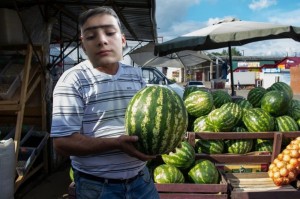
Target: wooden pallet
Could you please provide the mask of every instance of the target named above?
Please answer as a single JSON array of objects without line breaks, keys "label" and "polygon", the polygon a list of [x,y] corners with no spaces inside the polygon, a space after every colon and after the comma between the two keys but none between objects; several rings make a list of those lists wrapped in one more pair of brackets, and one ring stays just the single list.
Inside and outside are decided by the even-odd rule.
[{"label": "wooden pallet", "polygon": [[290,199],[300,198],[300,192],[291,185],[277,186],[273,183],[272,179],[268,176],[267,172],[263,172],[259,173],[229,173],[225,174],[228,183],[231,190],[231,199],[248,199],[252,198],[259,199],[265,199],[270,198],[275,199],[279,198]]}]

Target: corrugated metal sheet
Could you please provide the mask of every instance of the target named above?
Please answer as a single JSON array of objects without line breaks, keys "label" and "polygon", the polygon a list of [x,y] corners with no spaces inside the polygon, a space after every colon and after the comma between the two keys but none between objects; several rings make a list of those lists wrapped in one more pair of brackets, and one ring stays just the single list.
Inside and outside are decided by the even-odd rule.
[{"label": "corrugated metal sheet", "polygon": [[156,27],[155,10],[156,5],[155,0],[0,0],[0,8],[8,8],[18,10],[22,10],[34,6],[39,6],[45,21],[50,18],[57,18],[58,23],[54,24],[51,36],[51,43],[55,43],[59,41],[68,42],[78,41],[78,35],[77,20],[80,13],[88,9],[100,6],[110,6],[115,10],[119,17],[123,26],[123,30],[127,40],[138,41],[156,41],[157,35]]}]

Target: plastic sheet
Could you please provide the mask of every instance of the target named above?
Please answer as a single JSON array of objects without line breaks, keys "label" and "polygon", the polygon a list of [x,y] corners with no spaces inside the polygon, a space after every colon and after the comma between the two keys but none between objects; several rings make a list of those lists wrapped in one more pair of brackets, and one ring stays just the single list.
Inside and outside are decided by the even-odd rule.
[{"label": "plastic sheet", "polygon": [[0,140],[0,191],[0,199],[13,199],[14,197],[14,189],[15,169],[15,150],[14,152],[15,145],[13,139],[9,138],[11,139],[5,140]]}]

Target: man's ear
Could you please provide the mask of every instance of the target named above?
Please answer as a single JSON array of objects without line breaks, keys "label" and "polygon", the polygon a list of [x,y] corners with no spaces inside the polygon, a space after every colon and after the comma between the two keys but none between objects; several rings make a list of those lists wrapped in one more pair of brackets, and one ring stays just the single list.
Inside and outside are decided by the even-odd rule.
[{"label": "man's ear", "polygon": [[80,37],[80,44],[84,52],[86,52],[86,50],[84,46],[82,41],[83,39],[82,34]]},{"label": "man's ear", "polygon": [[86,52],[86,50],[83,44],[81,44],[81,46],[84,52]]},{"label": "man's ear", "polygon": [[125,35],[123,33],[122,36],[122,44],[123,50],[125,48],[127,44]]}]

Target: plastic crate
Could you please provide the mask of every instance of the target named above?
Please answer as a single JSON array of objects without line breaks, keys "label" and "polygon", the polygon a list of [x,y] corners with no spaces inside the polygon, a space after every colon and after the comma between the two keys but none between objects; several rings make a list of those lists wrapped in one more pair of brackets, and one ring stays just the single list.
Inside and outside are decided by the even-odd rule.
[{"label": "plastic crate", "polygon": [[16,90],[21,84],[20,76],[19,75],[15,76],[6,76],[0,75],[0,98],[6,100],[7,100],[11,99],[14,94],[16,91]]}]

